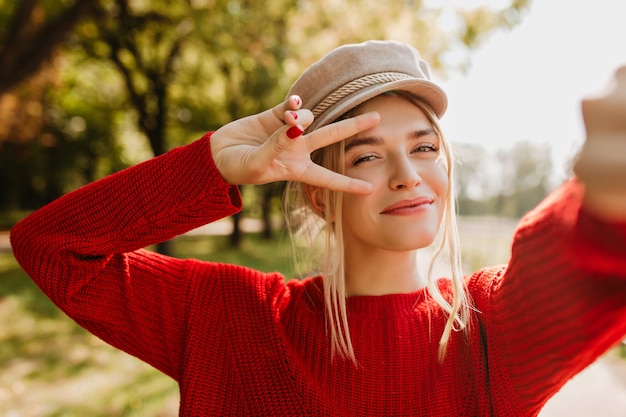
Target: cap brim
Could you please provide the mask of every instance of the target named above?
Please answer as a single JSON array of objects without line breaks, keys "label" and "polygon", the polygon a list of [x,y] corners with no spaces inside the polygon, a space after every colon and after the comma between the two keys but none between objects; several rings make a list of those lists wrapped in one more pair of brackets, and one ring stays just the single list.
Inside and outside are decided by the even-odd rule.
[{"label": "cap brim", "polygon": [[405,79],[371,86],[358,91],[343,98],[326,111],[317,116],[317,117],[307,130],[311,131],[329,124],[364,102],[381,94],[392,91],[404,91],[412,94],[421,99],[430,106],[437,117],[441,118],[447,109],[447,97],[444,91],[435,84],[427,80],[421,79]]}]

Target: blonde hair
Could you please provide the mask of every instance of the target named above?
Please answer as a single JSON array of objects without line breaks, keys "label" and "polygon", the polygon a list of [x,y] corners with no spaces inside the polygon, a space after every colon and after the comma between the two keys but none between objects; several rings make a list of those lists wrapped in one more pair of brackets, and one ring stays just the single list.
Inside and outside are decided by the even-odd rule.
[{"label": "blonde hair", "polygon": [[[291,233],[296,266],[302,265],[296,243],[301,237],[305,238],[305,264],[318,263],[323,282],[327,326],[330,336],[332,357],[338,354],[342,357],[350,359],[357,364],[351,340],[346,308],[346,290],[342,215],[342,193],[321,188],[322,206],[326,212],[316,212],[314,203],[309,200],[306,190],[307,185],[295,182],[288,182],[285,194],[285,212],[287,225]],[[456,217],[456,208],[453,186],[454,157],[450,146],[442,135],[437,116],[430,107],[417,97],[403,92],[384,93],[401,97],[411,102],[423,112],[432,125],[440,140],[440,147],[447,173],[449,186],[445,198],[446,202],[442,219],[441,232],[438,246],[434,252],[427,270],[427,292],[448,316],[445,327],[439,342],[438,359],[443,362],[452,331],[459,331],[468,328],[471,308],[462,273],[460,247]],[[339,173],[344,173],[344,143],[339,142],[313,152],[311,156],[313,162]],[[433,275],[435,264],[440,258],[445,258],[450,266],[453,300],[448,300],[441,292],[437,282]],[[349,117],[348,113],[341,118]]]}]

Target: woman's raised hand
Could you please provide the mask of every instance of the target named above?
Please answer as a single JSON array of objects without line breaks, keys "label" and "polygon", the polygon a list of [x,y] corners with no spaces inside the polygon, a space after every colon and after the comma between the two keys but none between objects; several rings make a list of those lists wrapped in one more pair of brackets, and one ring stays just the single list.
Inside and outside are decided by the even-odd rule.
[{"label": "woman's raised hand", "polygon": [[212,155],[218,169],[225,180],[231,184],[261,184],[285,180],[297,181],[337,191],[366,194],[371,192],[371,185],[367,182],[342,175],[324,168],[312,162],[310,155],[315,150],[350,137],[377,124],[379,120],[378,113],[368,113],[331,124],[302,136],[303,131],[313,122],[313,115],[309,110],[301,109],[301,99],[297,96],[291,96],[282,103],[261,113],[234,121],[215,131],[210,141]]},{"label": "woman's raised hand", "polygon": [[586,141],[574,167],[574,171],[578,177],[586,186],[585,201],[586,207],[596,214],[609,220],[626,221],[626,66],[618,68],[612,81],[604,91],[594,97],[590,97],[582,101],[582,110],[586,131]]}]

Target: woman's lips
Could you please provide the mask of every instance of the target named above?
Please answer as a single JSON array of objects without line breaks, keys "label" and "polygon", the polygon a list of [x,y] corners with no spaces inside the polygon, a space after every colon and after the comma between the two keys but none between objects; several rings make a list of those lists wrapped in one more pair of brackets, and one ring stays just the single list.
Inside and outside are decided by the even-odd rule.
[{"label": "woman's lips", "polygon": [[433,203],[433,199],[429,197],[416,197],[418,198],[404,200],[400,201],[389,206],[384,209],[380,214],[391,214],[396,215],[411,214],[422,210],[426,207]]}]

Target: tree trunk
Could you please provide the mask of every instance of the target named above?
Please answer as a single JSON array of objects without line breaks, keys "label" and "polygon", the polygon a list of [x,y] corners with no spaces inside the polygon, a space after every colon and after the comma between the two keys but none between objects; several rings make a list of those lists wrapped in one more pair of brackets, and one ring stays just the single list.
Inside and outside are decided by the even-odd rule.
[{"label": "tree trunk", "polygon": [[4,40],[3,44],[0,48],[0,61],[3,65],[0,69],[0,94],[4,93],[35,74],[42,64],[50,58],[58,45],[62,43],[81,19],[92,14],[98,0],[78,0],[71,6],[53,18],[45,16],[41,23],[35,23],[38,18],[33,16],[38,2],[34,0],[21,0],[16,8],[14,13],[6,27],[2,29]]},{"label": "tree trunk", "polygon": [[230,245],[236,248],[240,247],[243,236],[242,231],[240,225],[240,221],[242,217],[242,213],[241,211],[231,216],[233,224],[233,228],[232,232],[230,236]]},{"label": "tree trunk", "polygon": [[[154,86],[154,92],[156,96],[158,108],[156,114],[149,116],[148,120],[144,121],[145,130],[148,136],[155,157],[164,154],[166,151],[165,135],[166,125],[167,99],[167,91],[165,86],[161,80],[156,80]],[[157,251],[161,254],[168,256],[173,256],[173,241],[166,241],[157,244]]]},{"label": "tree trunk", "polygon": [[170,239],[169,241],[165,241],[157,244],[156,247],[156,251],[161,254],[169,256],[172,256],[173,252],[173,247],[172,243],[173,243]]},{"label": "tree trunk", "polygon": [[262,237],[267,240],[271,239],[273,235],[272,231],[271,218],[271,203],[274,193],[274,189],[273,184],[268,184],[263,187],[261,206],[263,230],[262,228]]}]

